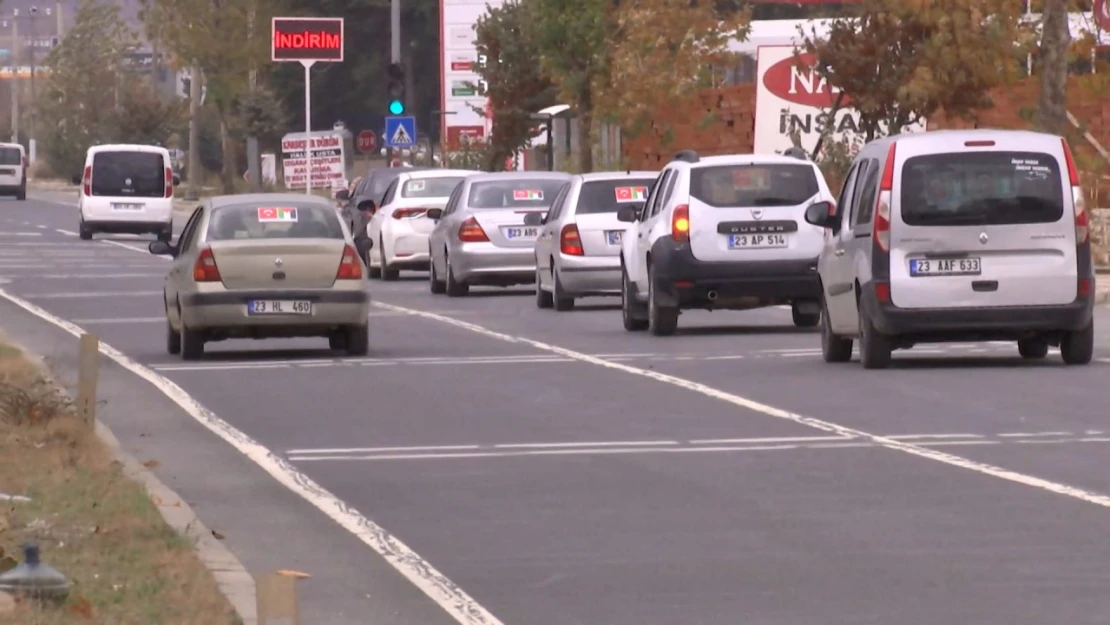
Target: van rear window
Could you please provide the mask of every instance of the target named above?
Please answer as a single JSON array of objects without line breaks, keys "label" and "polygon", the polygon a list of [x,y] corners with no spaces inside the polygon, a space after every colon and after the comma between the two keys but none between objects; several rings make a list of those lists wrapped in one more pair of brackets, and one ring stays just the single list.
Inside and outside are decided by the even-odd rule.
[{"label": "van rear window", "polygon": [[793,164],[729,165],[696,167],[691,170],[690,195],[700,201],[714,207],[778,207],[797,206],[818,195],[819,189],[813,166],[799,163]]},{"label": "van rear window", "polygon": [[161,154],[152,152],[121,152],[99,152],[94,155],[92,165],[91,195],[97,196],[157,198],[165,196],[165,167]]},{"label": "van rear window", "polygon": [[903,165],[901,180],[901,218],[905,224],[917,226],[989,225],[1051,223],[1061,220],[1064,211],[1063,190],[1060,167],[1056,158],[1048,154],[1031,152],[974,152],[923,155],[907,159]]},{"label": "van rear window", "polygon": [[19,149],[10,147],[2,147],[0,150],[0,166],[22,166],[22,154]]}]

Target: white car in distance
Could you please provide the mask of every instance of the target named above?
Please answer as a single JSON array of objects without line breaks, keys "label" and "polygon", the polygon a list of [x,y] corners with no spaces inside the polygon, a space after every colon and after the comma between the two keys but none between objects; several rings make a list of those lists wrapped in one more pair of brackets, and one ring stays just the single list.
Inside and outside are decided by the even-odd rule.
[{"label": "white car in distance", "polygon": [[450,169],[417,170],[403,174],[393,181],[386,190],[379,207],[367,225],[367,235],[375,245],[369,256],[369,277],[396,281],[400,270],[427,271],[429,266],[428,238],[436,223],[425,215],[430,208],[443,209],[455,187],[467,177],[480,172]]}]

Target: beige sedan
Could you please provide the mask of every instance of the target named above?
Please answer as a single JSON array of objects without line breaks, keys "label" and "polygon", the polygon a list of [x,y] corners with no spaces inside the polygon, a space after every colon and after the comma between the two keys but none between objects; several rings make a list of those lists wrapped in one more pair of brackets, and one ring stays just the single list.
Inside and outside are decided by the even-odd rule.
[{"label": "beige sedan", "polygon": [[296,194],[223,195],[206,201],[194,211],[175,244],[155,241],[148,248],[153,254],[173,257],[173,263],[165,282],[164,298],[167,321],[167,351],[187,359],[201,358],[206,342],[245,338],[258,339],[327,336],[330,347],[356,357],[368,354],[368,317],[370,297],[366,271],[347,228],[341,222],[331,202],[323,198]]}]

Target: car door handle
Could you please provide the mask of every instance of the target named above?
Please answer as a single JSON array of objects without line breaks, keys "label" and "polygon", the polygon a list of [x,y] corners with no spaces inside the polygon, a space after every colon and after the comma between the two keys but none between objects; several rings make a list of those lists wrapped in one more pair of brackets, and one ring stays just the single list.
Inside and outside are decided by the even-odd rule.
[{"label": "car door handle", "polygon": [[838,257],[842,256],[845,254],[845,250],[841,249],[839,249],[835,251],[834,255]]}]

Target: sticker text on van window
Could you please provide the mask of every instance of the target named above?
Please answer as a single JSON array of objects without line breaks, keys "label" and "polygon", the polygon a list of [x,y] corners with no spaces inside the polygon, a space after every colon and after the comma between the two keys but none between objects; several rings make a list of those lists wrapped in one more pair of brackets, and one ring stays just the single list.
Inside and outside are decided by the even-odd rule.
[{"label": "sticker text on van window", "polygon": [[543,200],[543,194],[542,190],[514,190],[513,195],[513,199],[518,201],[539,200]]},{"label": "sticker text on van window", "polygon": [[1038,159],[1025,159],[1015,158],[1010,161],[1015,166],[1015,170],[1021,172],[1026,172],[1051,173],[1051,169],[1048,166],[1042,165]]},{"label": "sticker text on van window", "polygon": [[617,202],[631,202],[644,201],[647,195],[648,187],[618,187],[615,189],[616,199]]},{"label": "sticker text on van window", "polygon": [[257,211],[259,222],[297,222],[297,209],[294,207],[259,207]]}]

